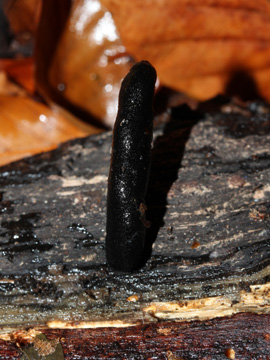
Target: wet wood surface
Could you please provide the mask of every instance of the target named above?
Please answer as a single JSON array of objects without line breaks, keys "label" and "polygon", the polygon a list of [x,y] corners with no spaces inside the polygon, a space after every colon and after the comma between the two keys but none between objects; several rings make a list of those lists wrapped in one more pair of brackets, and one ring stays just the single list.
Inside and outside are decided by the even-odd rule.
[{"label": "wet wood surface", "polygon": [[[152,167],[147,198],[148,218],[152,223],[147,236],[147,244],[141,269],[131,274],[114,272],[105,263],[106,188],[110,156],[111,136],[110,132],[68,142],[56,150],[13,163],[0,169],[0,323],[2,338],[9,339],[8,333],[31,327],[57,334],[57,329],[70,327],[65,334],[77,334],[72,328],[124,326],[138,325],[130,330],[111,330],[128,337],[128,331],[136,332],[140,325],[155,329],[161,326],[155,322],[162,320],[191,320],[185,329],[197,325],[203,329],[211,318],[224,317],[224,320],[212,320],[222,325],[229,321],[239,330],[238,320],[253,312],[251,324],[269,322],[270,304],[270,248],[269,244],[270,204],[269,198],[270,186],[270,121],[268,104],[255,102],[244,105],[220,98],[200,105],[198,110],[192,111],[186,105],[172,109],[166,114],[170,122],[156,127],[152,155]],[[146,358],[163,358],[170,356],[193,358],[192,352],[202,350],[201,335],[197,339],[198,348],[191,342],[192,349],[175,352],[170,343],[162,348],[160,357],[148,352]],[[254,337],[265,341],[253,358],[267,359],[263,349],[269,345],[267,328],[258,328],[259,334]],[[210,342],[207,351],[217,351],[217,359],[223,359],[225,348]],[[244,346],[237,358],[245,359],[250,348]],[[232,337],[227,346],[236,346]],[[91,334],[90,330],[80,330],[82,334]],[[245,315],[227,317],[244,311]],[[107,358],[116,358],[113,351]],[[97,347],[95,351],[100,356],[101,349]],[[78,353],[79,349],[72,348],[73,353]],[[183,325],[171,323],[171,327]],[[0,344],[9,347],[8,342]],[[200,319],[202,323],[193,322]]]},{"label": "wet wood surface", "polygon": [[[220,318],[202,322],[197,321],[180,323],[166,322],[148,325],[143,325],[122,329],[116,328],[64,330],[42,330],[52,345],[51,360],[61,360],[63,357],[55,357],[57,343],[61,344],[65,360],[102,359],[162,359],[166,360],[195,359],[214,359],[218,360],[235,359],[241,360],[248,359],[258,359],[265,360],[269,359],[270,349],[270,315],[238,314],[231,318]],[[11,360],[20,359],[23,353],[28,353],[33,346],[41,352],[41,346],[37,347],[37,343],[28,344],[19,335],[16,340],[21,349],[16,348],[11,342],[0,341],[0,353],[1,359],[7,359]]]}]

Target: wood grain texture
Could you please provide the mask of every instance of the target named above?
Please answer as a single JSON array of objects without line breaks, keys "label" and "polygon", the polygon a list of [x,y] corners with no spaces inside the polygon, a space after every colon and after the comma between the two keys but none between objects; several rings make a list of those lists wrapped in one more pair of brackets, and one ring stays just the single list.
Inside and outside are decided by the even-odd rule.
[{"label": "wood grain texture", "polygon": [[[206,360],[211,359],[222,360],[235,358],[239,360],[254,359],[269,360],[270,348],[270,319],[269,315],[240,314],[230,318],[215,319],[204,322],[199,321],[179,323],[171,322],[143,325],[122,329],[117,328],[62,330],[42,330],[54,346],[59,340],[62,346],[65,360],[104,359],[159,359],[170,360],[191,359]],[[21,353],[12,342],[8,343],[0,340],[0,353],[1,359],[15,360],[20,359]],[[35,343],[35,339],[25,342],[22,337],[16,335],[13,339],[20,348],[25,349]],[[51,355],[50,359],[59,360]]]},{"label": "wood grain texture", "polygon": [[111,132],[65,143],[56,150],[23,160],[1,168],[0,173],[1,214],[0,243],[1,256],[0,297],[0,317],[1,333],[28,326],[74,327],[127,326],[167,319],[203,319],[243,312],[269,313],[270,307],[269,293],[270,257],[269,239],[270,137],[269,107],[265,104],[253,102],[245,106],[234,103],[222,98],[202,104],[197,111],[192,111],[186,106],[171,109],[169,122],[155,130],[151,175],[147,197],[148,218],[153,223],[147,236],[148,250],[145,254],[145,267],[131,274],[113,271],[106,265],[105,256],[106,191],[110,156]]}]

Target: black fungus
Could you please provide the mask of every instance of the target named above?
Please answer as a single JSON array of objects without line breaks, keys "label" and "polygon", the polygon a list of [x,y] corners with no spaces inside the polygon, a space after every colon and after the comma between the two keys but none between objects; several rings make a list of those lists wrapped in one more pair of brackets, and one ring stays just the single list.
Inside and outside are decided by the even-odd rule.
[{"label": "black fungus", "polygon": [[118,113],[114,127],[111,162],[108,184],[106,253],[107,261],[112,268],[124,271],[132,271],[139,266],[143,253],[146,229],[148,224],[145,218],[145,200],[150,168],[150,157],[153,127],[153,100],[156,77],[156,71],[149,62],[143,61],[134,65],[123,81],[120,91]]}]

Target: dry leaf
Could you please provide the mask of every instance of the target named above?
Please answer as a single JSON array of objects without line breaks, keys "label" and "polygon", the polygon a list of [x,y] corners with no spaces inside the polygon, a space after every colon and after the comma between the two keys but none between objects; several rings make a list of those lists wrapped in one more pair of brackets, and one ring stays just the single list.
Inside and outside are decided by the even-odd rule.
[{"label": "dry leaf", "polygon": [[157,69],[160,80],[162,84],[187,93],[200,99],[206,99],[226,90],[230,93],[234,93],[234,83],[239,87],[239,80],[244,82],[244,91],[247,85],[253,87],[251,96],[257,91],[262,96],[270,100],[270,41],[270,3],[266,0],[205,0],[201,1],[193,0],[158,0],[136,0],[132,1],[124,0],[102,0],[102,2],[111,12],[123,42],[127,49],[137,60],[144,59],[150,60]]},{"label": "dry leaf", "polygon": [[27,32],[34,33],[36,29],[40,15],[41,5],[42,0],[3,0],[4,9],[5,13],[9,20],[10,25],[14,33],[17,34],[23,32]]},{"label": "dry leaf", "polygon": [[90,134],[99,132],[100,130],[70,117],[58,108],[50,109],[44,105],[26,97],[6,96],[0,95],[1,120],[0,127],[0,166],[26,156],[53,149],[60,143],[73,138],[86,136]]},{"label": "dry leaf", "polygon": [[[131,65],[130,59],[127,55],[123,46],[120,41],[111,15],[101,4],[98,0],[87,1],[83,0],[75,0],[69,5],[58,0],[51,1],[44,1],[37,39],[37,70],[38,90],[48,99],[52,99],[59,103],[74,106],[93,116],[98,121],[102,120],[107,126],[112,126],[117,109],[118,95],[121,80],[128,71]],[[53,15],[61,20],[57,22],[47,21]],[[65,21],[62,19],[66,16]]]},{"label": "dry leaf", "polygon": [[[63,108],[55,105],[50,98],[50,108],[38,101],[39,97],[33,97],[36,92],[36,88],[34,78],[34,72],[35,64],[32,58],[18,58],[16,59],[0,59],[0,101],[1,113],[0,134],[0,166],[14,160],[43,151],[47,151],[57,147],[59,143],[66,141],[73,138],[80,137],[99,132],[101,130],[89,124],[84,123]],[[33,0],[7,0],[5,3],[5,9],[11,24],[13,30],[16,34],[28,32],[35,33],[39,9],[41,2]],[[61,32],[61,26],[65,21],[69,12],[69,1],[63,2],[58,2],[59,7],[59,13],[62,13],[62,24],[60,16],[55,19],[55,23],[59,28],[59,32]],[[48,41],[40,44],[41,47],[45,49],[44,53],[51,50],[54,45],[55,35],[53,32],[48,31],[45,35],[44,40],[48,36]],[[48,65],[48,57],[45,56],[42,60],[42,64]],[[45,2],[54,8],[55,2],[49,0]],[[44,13],[47,20],[51,18],[52,13]],[[48,75],[45,71],[42,75],[46,82]],[[32,98],[26,94],[31,94]],[[46,26],[48,30],[48,23]]]},{"label": "dry leaf", "polygon": [[20,59],[0,59],[0,72],[4,73],[17,84],[18,84],[24,89],[30,94],[34,94],[35,90],[34,69],[34,64],[33,59],[31,56],[30,58]]},{"label": "dry leaf", "polygon": [[20,87],[13,83],[8,79],[7,74],[3,71],[0,70],[0,93],[1,95],[20,96],[26,96],[26,92]]}]

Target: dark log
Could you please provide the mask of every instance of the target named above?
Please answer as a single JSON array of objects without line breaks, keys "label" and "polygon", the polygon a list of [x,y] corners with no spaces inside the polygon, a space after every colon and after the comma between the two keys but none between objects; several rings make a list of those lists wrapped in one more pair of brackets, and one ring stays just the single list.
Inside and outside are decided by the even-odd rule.
[{"label": "dark log", "polygon": [[270,314],[270,229],[270,124],[269,105],[259,102],[238,105],[222,97],[200,105],[196,111],[190,110],[186,105],[171,109],[169,122],[156,127],[149,187],[146,201],[148,219],[152,224],[149,230],[142,268],[134,273],[115,272],[107,266],[105,259],[106,194],[111,142],[111,132],[65,143],[54,151],[21,160],[0,169],[0,331],[3,339],[8,332],[28,327],[37,328],[75,326],[125,326],[144,323],[149,324],[168,319],[187,320],[206,319],[243,312]]},{"label": "dark log", "polygon": [[[238,314],[230,318],[218,318],[203,322],[198,321],[177,323],[173,322],[165,322],[154,324],[143,325],[127,328],[78,329],[74,330],[42,330],[52,344],[54,350],[59,341],[62,346],[65,360],[106,359],[132,359],[136,360],[145,359],[187,360],[191,359],[206,360],[214,359],[219,360],[231,359],[244,360],[251,359],[270,360],[270,315]],[[16,340],[17,346],[22,347],[20,350],[10,343],[0,341],[0,355],[1,359],[15,360],[20,358],[21,352],[29,353],[32,348],[38,349],[35,343],[26,344],[18,335]],[[44,359],[60,360],[59,355],[55,358],[53,349],[50,357]]]}]

